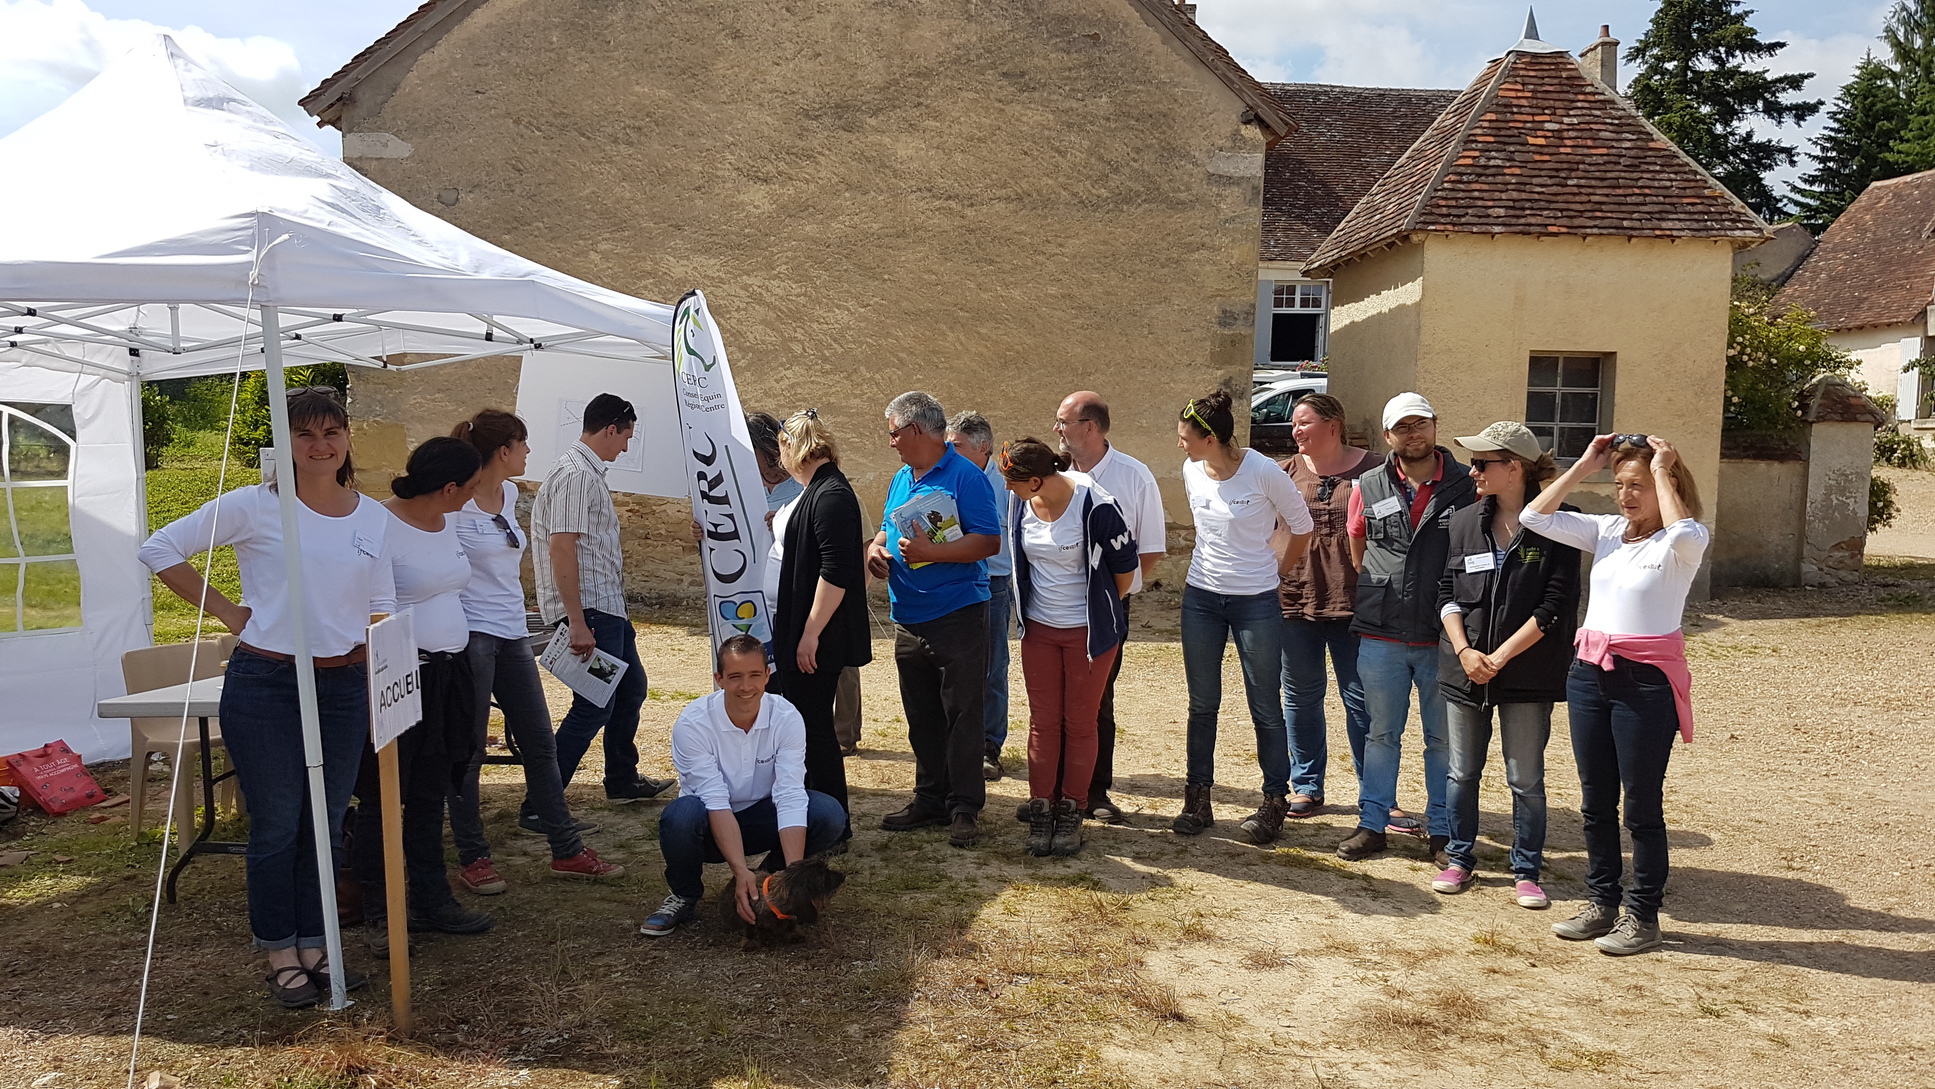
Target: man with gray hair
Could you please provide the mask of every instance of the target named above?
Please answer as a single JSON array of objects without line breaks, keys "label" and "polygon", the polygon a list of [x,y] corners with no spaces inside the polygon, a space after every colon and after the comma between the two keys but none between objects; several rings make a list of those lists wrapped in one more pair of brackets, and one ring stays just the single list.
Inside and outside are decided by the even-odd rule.
[{"label": "man with gray hair", "polygon": [[1001,535],[1001,549],[986,561],[989,580],[989,651],[986,700],[984,710],[985,738],[982,773],[984,780],[1000,780],[1005,773],[1000,759],[1009,731],[1009,710],[1010,632],[1012,624],[1012,555],[1008,536],[1006,484],[993,457],[991,424],[981,414],[971,411],[957,414],[949,420],[947,438],[957,452],[983,470],[994,492]]},{"label": "man with gray hair", "polygon": [[[986,801],[982,774],[990,594],[986,560],[999,551],[1001,533],[994,493],[986,474],[946,442],[947,421],[940,403],[928,393],[913,390],[892,400],[885,413],[890,445],[904,463],[891,482],[880,530],[868,546],[865,561],[872,577],[888,579],[895,634],[895,658],[916,773],[913,801],[881,822],[883,830],[902,831],[946,823],[951,845],[969,848],[978,840],[978,816]],[[950,506],[958,526],[948,527],[944,511]],[[938,522],[932,535],[923,529]]]}]

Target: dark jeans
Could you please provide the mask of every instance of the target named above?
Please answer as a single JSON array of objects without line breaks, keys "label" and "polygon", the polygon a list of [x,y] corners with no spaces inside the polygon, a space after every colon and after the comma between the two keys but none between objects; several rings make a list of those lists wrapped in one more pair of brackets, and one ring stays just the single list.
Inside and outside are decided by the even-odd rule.
[{"label": "dark jeans", "polygon": [[988,672],[984,712],[986,744],[997,752],[1004,746],[1008,736],[1010,707],[1009,682],[1013,601],[1011,580],[1005,576],[990,576]]},{"label": "dark jeans", "polygon": [[488,735],[489,712],[493,695],[504,716],[506,733],[521,761],[526,791],[520,815],[529,814],[546,833],[554,860],[574,857],[584,849],[565,801],[549,712],[533,652],[524,638],[504,638],[472,631],[466,653],[473,680],[476,755],[467,768],[459,788],[449,794],[450,829],[463,867],[493,854],[481,819],[479,795],[480,771]]},{"label": "dark jeans", "polygon": [[1450,759],[1445,798],[1451,824],[1447,854],[1453,864],[1475,872],[1475,844],[1479,822],[1478,789],[1493,732],[1495,710],[1507,781],[1513,796],[1514,837],[1509,866],[1517,879],[1537,881],[1542,867],[1542,850],[1547,830],[1547,804],[1544,785],[1544,753],[1550,734],[1552,703],[1511,703],[1489,708],[1446,701]]},{"label": "dark jeans", "polygon": [[1314,798],[1324,798],[1328,756],[1328,740],[1325,701],[1328,686],[1324,655],[1327,648],[1344,708],[1354,770],[1362,769],[1369,721],[1364,688],[1358,672],[1359,638],[1351,633],[1350,617],[1315,620],[1289,616],[1282,620],[1282,686],[1291,757],[1291,784],[1294,792]]},{"label": "dark jeans", "polygon": [[1663,782],[1679,723],[1672,687],[1663,672],[1656,667],[1615,657],[1611,672],[1581,661],[1573,662],[1567,684],[1571,737],[1582,790],[1581,808],[1588,859],[1586,882],[1590,900],[1611,907],[1621,903],[1622,861],[1619,820],[1623,792],[1625,825],[1633,841],[1633,884],[1624,896],[1625,908],[1646,922],[1656,921],[1668,877],[1668,844],[1663,812]]},{"label": "dark jeans", "polygon": [[[421,663],[423,720],[396,740],[402,811],[401,832],[410,911],[427,912],[455,901],[447,876],[443,842],[444,800],[455,784],[463,766],[448,748],[448,738],[468,736],[473,716],[473,680],[467,658],[462,654]],[[351,862],[355,878],[365,891],[365,918],[384,915],[385,879],[379,768],[377,754],[366,743],[356,789],[358,801]]]},{"label": "dark jeans", "polygon": [[[706,804],[696,795],[683,795],[667,804],[660,815],[659,836],[667,883],[673,893],[694,901],[703,897],[703,864],[726,862],[713,839]],[[830,796],[809,789],[805,854],[811,855],[827,850],[847,834],[847,814]],[[770,797],[735,813],[746,859],[780,848],[777,811]]]},{"label": "dark jeans", "polygon": [[844,762],[835,726],[835,702],[843,673],[841,669],[822,667],[810,674],[800,672],[795,661],[780,663],[777,679],[778,690],[800,713],[804,721],[806,738],[805,762],[807,788],[833,798],[846,811],[849,803]]},{"label": "dark jeans", "polygon": [[985,740],[984,703],[987,687],[988,605],[981,601],[925,622],[895,625],[895,659],[910,743],[916,758],[915,804],[931,811],[978,814],[985,803],[985,785],[981,772]]},{"label": "dark jeans", "polygon": [[[299,710],[296,667],[236,648],[229,659],[220,708],[223,737],[249,810],[249,837],[246,856],[246,889],[251,931],[257,949],[322,948],[325,940],[316,848],[311,825],[311,801]],[[340,847],[340,829],[356,779],[360,752],[370,735],[366,669],[362,664],[314,671],[321,732],[325,804],[334,851]]]},{"label": "dark jeans", "polygon": [[598,731],[604,730],[604,783],[608,788],[632,783],[638,776],[639,754],[635,744],[640,710],[647,694],[647,676],[636,650],[636,632],[628,618],[586,608],[584,614],[599,649],[629,664],[609,702],[603,709],[576,694],[556,734],[557,761],[562,782],[568,786]]},{"label": "dark jeans", "polygon": [[1181,609],[1181,637],[1188,694],[1187,785],[1208,787],[1214,783],[1214,757],[1221,700],[1225,646],[1234,637],[1255,736],[1265,795],[1287,794],[1290,768],[1287,734],[1277,690],[1281,667],[1281,614],[1276,590],[1253,595],[1223,595],[1186,584]]}]

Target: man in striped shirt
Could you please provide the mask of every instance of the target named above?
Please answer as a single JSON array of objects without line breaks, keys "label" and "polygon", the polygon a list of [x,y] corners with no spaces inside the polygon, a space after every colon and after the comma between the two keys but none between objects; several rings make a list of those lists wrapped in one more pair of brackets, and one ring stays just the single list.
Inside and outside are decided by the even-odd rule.
[{"label": "man in striped shirt", "polygon": [[607,705],[600,707],[578,694],[557,730],[557,757],[562,780],[568,785],[594,737],[603,729],[605,762],[604,785],[608,801],[624,804],[654,797],[673,783],[639,775],[636,733],[648,682],[636,648],[636,634],[625,607],[618,519],[605,476],[607,465],[626,450],[635,429],[637,415],[630,402],[611,394],[598,394],[585,407],[582,437],[561,455],[539,489],[532,508],[532,538],[549,544],[532,550],[541,619],[549,627],[568,624],[571,651],[584,659],[596,648],[629,665]]}]

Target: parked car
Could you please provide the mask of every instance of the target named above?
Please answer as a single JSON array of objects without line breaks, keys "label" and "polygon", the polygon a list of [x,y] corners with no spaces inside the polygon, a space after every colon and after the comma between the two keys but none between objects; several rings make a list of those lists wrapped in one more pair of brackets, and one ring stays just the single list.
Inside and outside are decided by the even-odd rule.
[{"label": "parked car", "polygon": [[1250,445],[1261,453],[1278,457],[1287,456],[1296,452],[1297,448],[1292,435],[1291,413],[1297,401],[1309,394],[1327,392],[1327,374],[1303,372],[1278,379],[1253,391],[1250,437]]}]

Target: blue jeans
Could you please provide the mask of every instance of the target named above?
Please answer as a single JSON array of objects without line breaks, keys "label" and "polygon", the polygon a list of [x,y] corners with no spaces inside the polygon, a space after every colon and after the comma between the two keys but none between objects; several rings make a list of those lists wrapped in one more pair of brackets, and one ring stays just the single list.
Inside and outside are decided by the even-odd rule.
[{"label": "blue jeans", "polygon": [[[696,795],[684,795],[665,805],[659,821],[659,842],[666,865],[665,874],[670,891],[689,900],[702,898],[704,891],[702,873],[704,864],[725,862],[712,836],[706,803]],[[847,812],[830,796],[808,789],[805,854],[812,855],[828,849],[845,836],[848,822]],[[736,813],[746,859],[780,848],[777,810],[769,796]]]},{"label": "blue jeans", "polygon": [[1327,647],[1346,714],[1346,729],[1355,769],[1361,769],[1369,722],[1363,686],[1358,673],[1359,638],[1350,632],[1351,617],[1316,620],[1288,616],[1282,620],[1282,686],[1291,757],[1290,779],[1294,792],[1313,798],[1324,798],[1328,753],[1327,745],[1325,652]]},{"label": "blue jeans", "polygon": [[647,677],[636,650],[635,630],[628,618],[588,608],[583,612],[599,649],[629,664],[609,702],[603,709],[577,694],[556,733],[558,764],[561,782],[568,786],[598,731],[604,730],[605,784],[607,788],[631,784],[638,776],[639,755],[635,742],[641,708],[647,693]]},{"label": "blue jeans", "polygon": [[554,860],[573,857],[584,849],[565,800],[548,706],[532,650],[523,638],[504,638],[473,630],[466,650],[473,678],[476,752],[458,789],[450,792],[448,820],[462,867],[493,855],[480,814],[480,772],[488,731],[488,719],[493,694],[504,714],[506,738],[516,747],[527,789],[520,815],[530,814],[547,835]]},{"label": "blue jeans", "polygon": [[999,752],[1008,737],[1010,703],[1009,694],[1010,636],[1013,606],[1012,585],[1007,576],[990,577],[988,680],[984,709],[986,744]]},{"label": "blue jeans", "polygon": [[1278,696],[1281,655],[1281,614],[1275,589],[1254,595],[1224,595],[1186,584],[1181,609],[1181,632],[1188,697],[1188,722],[1186,738],[1187,785],[1205,787],[1213,785],[1218,716],[1222,697],[1222,666],[1225,647],[1233,635],[1236,644],[1266,795],[1287,795],[1290,767],[1287,733]]},{"label": "blue jeans", "polygon": [[1426,829],[1431,836],[1450,836],[1450,823],[1445,803],[1445,791],[1449,768],[1445,700],[1437,685],[1439,647],[1435,644],[1418,646],[1365,637],[1360,638],[1358,665],[1364,688],[1370,725],[1359,775],[1360,826],[1379,832],[1386,831],[1390,811],[1395,805],[1400,766],[1401,739],[1409,717],[1412,691],[1416,689],[1424,736],[1424,771],[1428,802]]},{"label": "blue jeans", "polygon": [[[1513,796],[1514,839],[1509,864],[1516,879],[1537,881],[1542,867],[1542,851],[1547,829],[1547,806],[1544,785],[1544,753],[1550,734],[1552,703],[1510,703],[1495,707],[1507,780]],[[1452,863],[1469,871],[1476,871],[1474,848],[1479,819],[1478,792],[1493,730],[1493,709],[1446,701],[1451,756],[1446,798],[1451,817],[1450,841],[1446,851]]]},{"label": "blue jeans", "polygon": [[1615,657],[1615,669],[1608,672],[1586,662],[1574,661],[1567,684],[1572,743],[1581,783],[1581,808],[1588,859],[1586,883],[1590,900],[1609,907],[1621,903],[1622,860],[1619,823],[1622,791],[1624,798],[1624,822],[1633,842],[1633,885],[1624,897],[1626,909],[1648,923],[1657,920],[1668,876],[1668,840],[1663,814],[1663,781],[1680,721],[1670,683],[1659,668]]},{"label": "blue jeans", "polygon": [[[229,659],[220,705],[222,734],[249,810],[249,839],[246,856],[246,892],[254,944],[257,949],[323,948],[325,941],[316,849],[311,826],[311,803],[298,704],[296,667],[236,648]],[[360,665],[314,670],[322,741],[325,802],[333,852],[340,848],[341,829],[369,733],[366,666]]]}]

